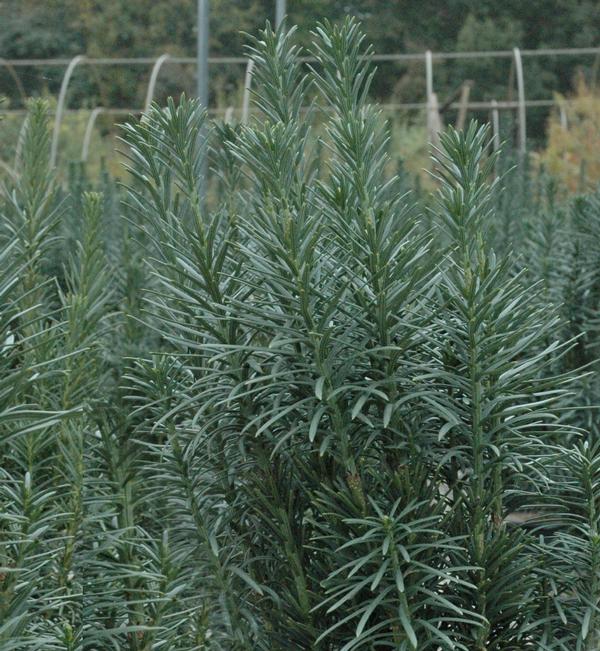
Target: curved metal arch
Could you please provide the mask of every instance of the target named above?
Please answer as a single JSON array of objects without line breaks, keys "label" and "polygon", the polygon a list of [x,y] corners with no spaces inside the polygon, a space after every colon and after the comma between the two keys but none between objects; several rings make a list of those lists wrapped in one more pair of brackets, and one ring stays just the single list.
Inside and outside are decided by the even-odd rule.
[{"label": "curved metal arch", "polygon": [[520,48],[516,47],[513,50],[513,56],[517,86],[518,114],[519,153],[522,157],[526,152],[526,116],[525,91],[522,58]]},{"label": "curved metal arch", "polygon": [[89,154],[89,150],[93,133],[93,129],[95,125],[96,120],[101,113],[105,111],[104,107],[96,107],[91,113],[87,123],[84,135],[83,143],[82,147],[81,158],[82,162],[86,162],[88,158]]},{"label": "curved metal arch", "polygon": [[426,82],[426,94],[428,100],[433,93],[433,54],[431,50],[427,50],[425,53]]},{"label": "curved metal arch", "polygon": [[58,99],[51,146],[50,163],[53,168],[56,165],[60,128],[65,108],[66,99],[69,83],[75,69],[78,65],[86,59],[86,55],[76,55],[69,63],[62,80]]},{"label": "curved metal arch", "polygon": [[254,65],[254,60],[249,59],[246,68],[242,106],[242,112],[241,121],[243,124],[247,123],[249,115],[249,109],[251,89]]},{"label": "curved metal arch", "polygon": [[156,59],[152,69],[148,86],[144,107],[144,112],[148,111],[153,101],[155,89],[159,74],[163,64],[171,58],[169,54],[165,53]]},{"label": "curved metal arch", "polygon": [[491,102],[492,107],[491,112],[492,136],[493,150],[496,151],[500,148],[500,123],[499,114],[498,103],[494,98]]},{"label": "curved metal arch", "polygon": [[568,118],[567,114],[566,109],[563,103],[559,103],[559,115],[561,128],[565,131],[569,130],[568,129]]},{"label": "curved metal arch", "polygon": [[0,58],[0,65],[7,68],[8,72],[14,81],[24,106],[26,103],[27,99],[25,91],[22,83],[20,78],[16,72],[15,68],[10,62],[3,58]]},{"label": "curved metal arch", "polygon": [[15,169],[18,169],[22,151],[25,132],[28,122],[28,114],[26,114],[24,119],[19,130],[15,151],[15,164],[14,162]]},{"label": "curved metal arch", "polygon": [[427,113],[427,134],[430,142],[433,141],[434,112],[435,108],[434,104],[435,100],[433,90],[433,55],[431,50],[426,50],[425,55],[426,95]]}]

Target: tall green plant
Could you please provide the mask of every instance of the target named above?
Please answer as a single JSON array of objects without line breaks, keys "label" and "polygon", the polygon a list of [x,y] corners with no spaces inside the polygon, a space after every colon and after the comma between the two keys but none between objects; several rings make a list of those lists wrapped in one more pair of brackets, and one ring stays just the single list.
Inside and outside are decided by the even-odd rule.
[{"label": "tall green plant", "polygon": [[[600,617],[598,458],[595,375],[576,371],[582,363],[592,370],[597,356],[597,248],[588,241],[596,229],[597,199],[579,199],[570,212],[547,198],[520,205],[527,222],[498,227],[508,215],[486,127],[444,133],[433,163],[437,191],[426,214],[397,178],[388,178],[388,133],[378,108],[370,103],[371,53],[355,20],[318,25],[312,36],[312,64],[306,67],[293,30],[265,28],[248,46],[255,65],[255,117],[246,125],[212,127],[197,100],[169,101],[122,128],[129,177],[119,191],[104,179],[105,196],[88,190],[94,185],[77,175],[64,202],[49,166],[47,108],[33,104],[23,139],[19,176],[3,195],[0,231],[0,643],[3,649],[272,651],[292,649],[338,650],[593,651]],[[524,197],[529,180],[514,171]],[[213,185],[200,175],[207,171],[220,177]]]},{"label": "tall green plant", "polygon": [[2,515],[0,530],[1,599],[0,604],[0,641],[6,649],[35,648],[55,638],[51,627],[45,624],[54,611],[52,576],[64,515],[57,505],[52,462],[56,457],[56,435],[59,420],[70,409],[64,409],[53,388],[60,379],[62,371],[60,344],[62,324],[53,295],[51,279],[46,270],[59,218],[56,183],[49,167],[49,141],[46,103],[39,101],[31,104],[23,136],[23,146],[18,175],[12,187],[5,189],[2,199],[2,219],[0,237],[3,246],[2,303],[2,420],[0,425],[2,469],[0,508]]},{"label": "tall green plant", "polygon": [[[516,497],[523,486],[544,484],[548,477],[527,473],[541,441],[560,442],[572,436],[557,414],[573,378],[553,371],[570,346],[551,341],[559,318],[542,305],[510,259],[498,259],[485,243],[493,193],[487,184],[495,159],[486,157],[487,133],[472,126],[466,134],[448,133],[436,162],[440,188],[438,214],[450,248],[433,254],[416,224],[408,202],[384,176],[386,136],[377,113],[367,102],[370,74],[358,27],[351,20],[340,27],[322,25],[315,34],[316,69],[304,75],[289,33],[265,30],[250,51],[256,63],[257,106],[263,116],[224,142],[246,177],[245,210],[233,223],[198,210],[195,226],[189,226],[197,189],[179,170],[195,168],[186,151],[178,152],[177,182],[161,190],[165,175],[136,173],[155,205],[154,241],[165,257],[156,269],[160,300],[152,300],[153,319],[174,348],[165,360],[142,365],[130,375],[141,414],[152,414],[169,455],[176,453],[169,471],[173,486],[193,484],[191,474],[204,478],[201,500],[188,488],[187,507],[195,516],[200,541],[214,539],[235,563],[215,565],[213,589],[222,595],[221,630],[244,646],[359,649],[382,645],[400,648],[534,648],[540,638],[537,601],[544,597],[529,534],[510,525],[523,501]],[[126,134],[143,169],[166,162],[181,137],[173,120],[192,125],[197,107],[184,100]],[[301,114],[301,102],[312,86],[329,108],[325,144],[329,152],[326,174],[317,175],[310,148],[310,125]],[[233,603],[249,614],[247,633],[227,629]],[[162,389],[151,403],[143,398],[151,377],[160,377]],[[144,154],[143,134],[158,143]],[[231,601],[237,578],[246,586]],[[171,204],[171,186],[184,200]]]}]

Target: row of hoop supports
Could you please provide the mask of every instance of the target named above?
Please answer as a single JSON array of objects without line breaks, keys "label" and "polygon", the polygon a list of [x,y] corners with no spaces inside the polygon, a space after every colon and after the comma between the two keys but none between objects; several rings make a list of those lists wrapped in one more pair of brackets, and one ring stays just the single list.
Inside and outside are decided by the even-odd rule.
[{"label": "row of hoop supports", "polygon": [[[436,53],[428,51],[423,54],[378,55],[372,58],[377,61],[424,60],[425,66],[426,114],[429,140],[434,139],[436,130],[439,126],[439,118],[437,110],[437,97],[434,91],[434,60],[492,57],[497,58],[511,58],[511,69],[509,83],[509,102],[498,102],[496,106],[491,106],[491,120],[496,132],[499,127],[498,109],[509,109],[517,113],[517,142],[519,154],[524,155],[527,147],[527,135],[526,114],[527,106],[536,102],[526,102],[523,66],[523,56],[542,56],[584,54],[600,55],[600,48],[587,48],[556,50],[523,50],[515,48],[511,51],[486,52]],[[92,59],[82,55],[78,55],[69,60],[51,60],[49,64],[66,66],[59,90],[51,144],[51,165],[57,164],[61,126],[66,111],[69,86],[76,69],[81,65],[112,64],[152,64],[143,108],[146,112],[153,102],[160,73],[166,63],[194,63],[194,59],[183,57],[175,57],[165,53],[154,59]],[[243,57],[225,57],[211,61],[227,63],[245,64],[245,73],[241,112],[241,122],[247,122],[249,118],[254,62]],[[20,96],[25,99],[25,91],[16,71],[17,66],[44,64],[42,60],[11,60],[0,59],[0,67],[5,67],[14,81]],[[87,158],[94,127],[98,116],[109,109],[98,107],[92,111],[85,132],[82,158]],[[561,109],[561,123],[566,124],[566,115]],[[513,86],[516,86],[516,101],[512,101]],[[225,116],[230,117],[234,110],[229,106]],[[401,106],[415,108],[420,105],[405,104]],[[536,105],[546,105],[548,101],[543,100]]]},{"label": "row of hoop supports", "polygon": [[[85,55],[76,55],[68,64],[62,79],[58,97],[51,146],[50,160],[53,167],[57,161],[60,132],[66,106],[68,88],[74,72],[77,66],[87,61]],[[168,53],[164,53],[155,60],[151,71],[144,106],[144,112],[148,111],[154,99],[155,91],[162,66],[172,58]],[[242,108],[242,122],[247,122],[249,115],[252,75],[254,64],[254,60],[248,60],[246,68]],[[82,160],[87,161],[94,125],[99,115],[106,110],[102,107],[96,107],[92,112],[86,126],[82,150]],[[11,65],[12,77],[19,80]],[[22,88],[19,81],[19,88]],[[4,61],[0,60],[0,65]]]},{"label": "row of hoop supports", "polygon": [[[512,60],[509,87],[509,97],[512,92],[513,77],[516,76],[517,94],[518,153],[522,156],[526,155],[527,144],[525,87],[521,52],[520,48],[516,47],[512,51]],[[433,53],[429,49],[425,54],[426,97],[427,107],[427,129],[429,141],[434,142],[438,126],[438,103],[433,84]],[[494,146],[499,147],[499,112],[497,100],[492,100],[492,123]],[[561,121],[563,115],[561,111]]]},{"label": "row of hoop supports", "polygon": [[[76,67],[86,61],[86,55],[78,55],[70,60],[62,79],[58,97],[51,146],[50,161],[52,166],[56,165],[58,153],[58,147],[62,122],[66,108],[68,87]],[[148,111],[154,99],[156,85],[162,67],[172,57],[166,53],[158,57],[153,64],[149,80],[144,106],[144,112]],[[102,107],[97,107],[92,112],[86,126],[82,151],[82,160],[87,160],[94,125],[99,115],[107,110]]]},{"label": "row of hoop supports", "polygon": [[[66,106],[66,102],[68,87],[76,67],[87,60],[84,55],[77,55],[69,62],[61,83],[58,100],[51,147],[51,165],[56,165],[61,124]],[[515,47],[513,51],[513,67],[516,73],[518,105],[517,113],[518,117],[518,150],[522,156],[526,151],[526,112],[523,67],[520,49]],[[425,54],[426,98],[427,104],[427,123],[429,139],[433,140],[436,127],[437,100],[433,88],[433,53],[429,49]],[[143,111],[148,111],[154,99],[155,90],[161,69],[171,57],[168,53],[164,53],[155,60],[150,75]],[[246,66],[243,94],[241,120],[244,124],[248,121],[251,95],[254,61],[249,59]],[[86,128],[82,153],[82,159],[87,160],[93,127],[99,114],[103,111],[101,106],[92,111]]]}]

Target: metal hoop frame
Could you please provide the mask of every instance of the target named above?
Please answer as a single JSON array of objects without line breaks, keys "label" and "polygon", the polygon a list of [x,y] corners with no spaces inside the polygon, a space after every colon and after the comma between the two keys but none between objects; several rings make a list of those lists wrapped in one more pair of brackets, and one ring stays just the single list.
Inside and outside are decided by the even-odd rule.
[{"label": "metal hoop frame", "polygon": [[526,120],[525,89],[521,51],[517,46],[513,50],[517,86],[518,114],[518,149],[521,156],[525,155],[527,147]]},{"label": "metal hoop frame", "polygon": [[96,107],[91,113],[87,123],[85,132],[83,142],[81,157],[82,162],[87,162],[89,154],[89,150],[93,133],[93,129],[95,125],[97,119],[99,115],[106,110],[102,107]]},{"label": "metal hoop frame", "polygon": [[144,107],[144,112],[148,111],[154,99],[155,88],[161,68],[171,57],[167,52],[157,58],[152,69],[148,86]]},{"label": "metal hoop frame", "polygon": [[65,108],[68,88],[71,78],[76,67],[86,59],[85,55],[77,55],[69,62],[61,83],[58,99],[51,145],[50,163],[53,168],[56,165],[58,149],[58,144],[60,133],[60,128]]},{"label": "metal hoop frame", "polygon": [[247,63],[245,75],[244,88],[242,104],[242,109],[241,122],[245,125],[248,121],[252,80],[254,67],[254,60],[249,59]]}]

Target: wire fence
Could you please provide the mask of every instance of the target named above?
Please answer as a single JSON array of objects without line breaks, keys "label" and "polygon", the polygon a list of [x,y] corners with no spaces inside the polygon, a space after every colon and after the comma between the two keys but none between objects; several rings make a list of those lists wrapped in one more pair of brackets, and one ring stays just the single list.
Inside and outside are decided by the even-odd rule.
[{"label": "wire fence", "polygon": [[[440,115],[448,111],[457,111],[459,123],[469,111],[486,111],[494,130],[494,141],[499,140],[499,112],[510,112],[514,118],[518,151],[523,155],[527,148],[527,128],[528,110],[559,106],[564,111],[565,102],[558,104],[555,98],[529,97],[527,83],[524,71],[528,60],[544,57],[567,58],[595,57],[594,66],[600,62],[600,47],[548,49],[531,50],[516,48],[510,50],[467,52],[436,52],[381,54],[370,56],[371,61],[382,63],[396,63],[419,62],[424,65],[424,101],[383,103],[383,108],[388,111],[422,111],[426,117],[428,138],[434,141],[441,124]],[[156,96],[157,85],[167,66],[174,65],[196,66],[197,58],[176,56],[165,53],[157,57],[121,58],[97,58],[78,55],[72,58],[32,59],[0,59],[0,69],[5,68],[13,88],[0,88],[4,94],[16,93],[24,103],[26,98],[25,86],[21,78],[23,69],[64,68],[57,97],[51,151],[52,163],[56,164],[59,152],[61,126],[64,116],[74,111],[68,107],[69,91],[74,75],[100,67],[147,67],[144,105],[123,107],[107,106],[90,107],[81,148],[81,159],[86,160],[89,154],[91,141],[98,118],[102,115],[122,116],[139,114],[148,109]],[[510,61],[510,68],[505,81],[506,96],[484,101],[470,100],[469,84],[465,79],[451,96],[442,101],[437,92],[435,81],[435,66],[446,61],[496,61],[502,59]],[[254,63],[245,57],[232,56],[228,57],[208,57],[209,66],[239,66],[244,72],[242,100],[240,106],[209,107],[210,114],[223,116],[227,120],[247,121],[252,110],[250,103]],[[23,109],[3,109],[0,114],[19,115],[25,113]],[[303,61],[311,64],[315,59],[304,56]],[[560,120],[567,122],[564,114]]]}]

